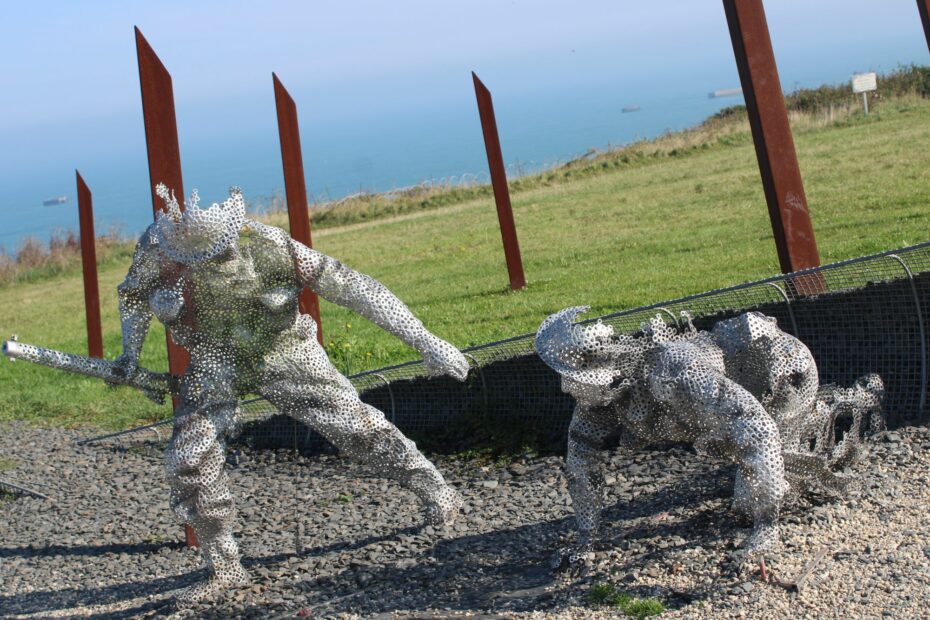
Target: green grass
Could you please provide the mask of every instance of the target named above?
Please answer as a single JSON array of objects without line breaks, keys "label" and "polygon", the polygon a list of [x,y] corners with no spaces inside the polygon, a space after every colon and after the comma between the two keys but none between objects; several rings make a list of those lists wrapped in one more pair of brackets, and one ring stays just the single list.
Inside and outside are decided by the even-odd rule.
[{"label": "green grass", "polygon": [[652,598],[641,599],[620,591],[610,583],[600,582],[594,584],[589,592],[589,601],[596,605],[616,607],[626,615],[641,620],[648,617],[658,615],[665,611],[665,607],[659,600]]},{"label": "green grass", "polygon": [[[529,181],[514,181],[512,199],[528,285],[526,291],[509,291],[493,197],[483,196],[439,208],[348,226],[314,231],[315,247],[380,280],[406,302],[433,332],[461,347],[533,331],[548,314],[570,305],[591,304],[593,313],[609,312],[768,276],[779,270],[749,128],[738,114],[693,131],[671,135],[626,150],[592,156]],[[927,213],[930,182],[930,100],[905,97],[880,101],[867,119],[858,113],[845,113],[832,123],[821,114],[794,115],[795,142],[823,263],[924,241],[928,238]],[[21,363],[12,364],[0,363],[0,420],[23,419],[118,428],[170,415],[169,406],[157,406],[127,388],[107,389],[99,382]],[[22,341],[77,352],[86,351],[81,278],[77,270],[51,279],[0,287],[5,298],[0,310],[0,334],[17,333]],[[344,371],[353,372],[416,358],[415,352],[357,315],[324,301],[322,309],[324,331],[333,360]],[[121,352],[115,288],[126,272],[126,261],[111,261],[101,267],[100,284],[106,356],[113,358]],[[163,330],[155,326],[143,352],[143,365],[158,370],[166,368]]]}]

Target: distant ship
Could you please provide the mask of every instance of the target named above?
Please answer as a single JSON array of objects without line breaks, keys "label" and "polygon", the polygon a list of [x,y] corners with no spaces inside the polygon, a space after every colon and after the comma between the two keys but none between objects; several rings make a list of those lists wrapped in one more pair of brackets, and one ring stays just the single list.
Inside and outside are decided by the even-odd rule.
[{"label": "distant ship", "polygon": [[630,105],[622,108],[622,113],[628,113],[640,111],[641,107],[638,105]]},{"label": "distant ship", "polygon": [[738,95],[742,94],[742,88],[731,88],[729,89],[723,89],[714,91],[708,94],[708,97],[712,99],[715,98],[725,97]]},{"label": "distant ship", "polygon": [[67,202],[67,196],[60,196],[52,198],[43,201],[43,206],[54,206],[59,204],[63,204]]}]

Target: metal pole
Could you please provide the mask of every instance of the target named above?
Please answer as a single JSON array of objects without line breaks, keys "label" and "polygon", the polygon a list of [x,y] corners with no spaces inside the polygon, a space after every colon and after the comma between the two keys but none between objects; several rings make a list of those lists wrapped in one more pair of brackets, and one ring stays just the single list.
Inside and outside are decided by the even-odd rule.
[{"label": "metal pole", "polygon": [[930,0],[917,0],[918,10],[920,14],[929,50],[930,48]]},{"label": "metal pole", "polygon": [[474,85],[487,155],[490,173],[496,204],[511,288],[515,290],[525,288],[526,284],[511,205],[505,170],[492,102],[491,94],[474,72],[472,72]]},{"label": "metal pole", "polygon": [[[154,189],[158,183],[163,183],[177,194],[182,210],[184,192],[171,76],[137,26],[135,32],[150,179],[153,212],[156,216],[162,207]],[[190,359],[188,352],[173,341],[166,331],[170,374],[181,376],[188,366]],[[188,547],[197,546],[196,536],[189,524],[185,524],[185,539]],[[189,291],[184,291],[186,299]],[[174,400],[175,407],[179,404]]]},{"label": "metal pole", "polygon": [[95,236],[93,216],[92,195],[78,170],[75,170],[76,178],[79,214],[80,245],[81,249],[88,346],[88,354],[92,357],[103,358],[103,350],[98,281],[95,246]]},{"label": "metal pole", "polygon": [[[292,98],[275,73],[272,73],[282,157],[287,204],[291,236],[297,241],[312,248],[312,243],[307,194],[301,148],[296,106]],[[318,341],[323,345],[323,331],[318,296],[311,290],[305,287],[299,297],[300,311],[309,315],[316,321]]]},{"label": "metal pole", "polygon": [[[177,195],[182,209],[184,192],[171,76],[140,31],[136,26],[135,31],[150,179],[150,187],[154,216],[162,209],[161,202],[155,192],[155,185],[163,183]],[[181,376],[190,362],[189,353],[167,335],[170,373]]]},{"label": "metal pole", "polygon": [[[763,185],[781,268],[783,273],[819,266],[820,260],[788,118],[763,6],[762,0],[723,0],[737,66],[745,99]],[[807,293],[822,290],[822,282],[815,278],[806,277],[804,282],[792,282]]]}]

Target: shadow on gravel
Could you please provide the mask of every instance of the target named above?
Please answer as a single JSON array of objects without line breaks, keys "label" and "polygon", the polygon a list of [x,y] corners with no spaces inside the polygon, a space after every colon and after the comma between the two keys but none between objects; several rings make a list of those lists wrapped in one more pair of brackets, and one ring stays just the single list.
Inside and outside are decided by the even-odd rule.
[{"label": "shadow on gravel", "polygon": [[[69,588],[52,591],[37,591],[0,597],[0,609],[15,609],[17,614],[30,614],[116,603],[135,598],[142,598],[172,591],[190,585],[194,580],[205,578],[205,570],[199,570],[192,573],[149,580],[130,582],[95,588]],[[102,618],[134,618],[145,612],[169,605],[167,600],[146,601],[146,602],[130,609],[89,615],[85,613],[76,614],[81,617]]]},{"label": "shadow on gravel", "polygon": [[[180,575],[147,581],[131,582],[96,588],[37,591],[0,597],[0,610],[16,609],[18,614],[27,614],[115,603],[130,599],[155,595],[160,593],[173,595],[175,591],[188,586],[206,577],[206,571],[201,569]],[[180,550],[184,548],[183,542],[147,543],[67,546],[53,545],[36,549],[27,547],[15,548],[0,548],[0,559],[8,557],[63,556],[97,556],[109,553],[154,553],[164,548]],[[418,528],[408,527],[378,536],[373,536],[350,542],[338,542],[308,550],[305,555],[322,555],[330,553],[350,551],[400,536],[415,534]],[[121,611],[89,615],[81,613],[79,617],[110,618],[115,619],[136,617],[140,614],[162,608],[172,609],[170,600],[166,599],[159,601],[150,601],[142,605]],[[286,561],[295,555],[290,552],[254,558],[244,557],[243,564],[248,569],[260,566],[271,566]]]},{"label": "shadow on gravel", "polygon": [[[439,540],[433,547],[403,563],[389,565],[352,562],[338,574],[294,582],[292,588],[304,593],[282,610],[281,606],[236,608],[237,613],[246,618],[293,618],[300,609],[310,617],[325,617],[341,613],[352,613],[375,618],[401,609],[410,619],[442,609],[478,614],[557,610],[580,602],[592,581],[606,577],[606,572],[575,578],[554,575],[547,567],[565,536],[574,530],[573,516],[491,532]],[[648,484],[637,496],[606,504],[600,548],[626,549],[611,559],[610,573],[630,584],[624,590],[636,596],[658,597],[671,610],[707,597],[719,584],[705,584],[686,590],[640,586],[622,577],[658,566],[671,566],[685,550],[699,546],[719,550],[721,566],[730,563],[729,554],[744,532],[728,510],[733,480],[733,467],[722,465],[699,477],[677,474],[674,481]],[[233,610],[222,602],[205,612],[204,618],[226,618]],[[267,565],[278,557],[253,560]],[[681,545],[668,542],[678,538],[685,540]],[[321,554],[321,549],[313,549],[311,555]],[[352,543],[352,547],[361,548],[364,544]]]},{"label": "shadow on gravel", "polygon": [[164,548],[173,549],[183,549],[183,542],[171,542],[151,543],[147,542],[128,544],[80,545],[75,546],[55,545],[50,545],[38,548],[27,547],[7,548],[0,548],[0,559],[8,557],[66,556],[97,556],[109,553],[124,553],[128,554],[147,553],[152,553]]},{"label": "shadow on gravel", "polygon": [[[632,488],[631,492],[606,502],[597,560],[601,561],[608,550],[609,565],[596,567],[590,575],[577,578],[553,575],[548,568],[554,553],[575,529],[572,516],[505,529],[437,540],[432,547],[387,564],[365,561],[366,547],[418,533],[411,527],[307,549],[303,558],[349,553],[348,567],[332,575],[313,576],[302,581],[298,576],[287,587],[293,595],[259,604],[236,602],[235,592],[198,611],[197,618],[293,618],[299,611],[316,618],[348,612],[377,618],[399,609],[409,618],[434,617],[438,608],[475,614],[504,614],[522,611],[556,611],[583,601],[591,582],[608,577],[625,585],[624,590],[632,595],[658,598],[671,610],[706,598],[731,576],[729,557],[745,532],[729,510],[734,468],[728,465],[708,466],[706,462],[690,464]],[[0,608],[15,609],[20,613],[35,613],[119,602],[156,595],[167,596],[205,576],[203,569],[176,576],[93,588],[24,593],[0,598]],[[681,561],[686,551],[700,546],[719,556],[722,578],[684,590],[642,585],[642,575],[654,570],[668,571]],[[130,545],[51,547],[44,550],[0,548],[0,558],[30,554],[91,555],[107,553],[153,553],[166,546],[180,548],[180,543],[165,545],[141,543]],[[97,618],[161,617],[171,611],[167,600],[145,602],[131,609],[91,616]],[[294,553],[282,553],[242,559],[247,568],[271,567],[288,562]]]}]

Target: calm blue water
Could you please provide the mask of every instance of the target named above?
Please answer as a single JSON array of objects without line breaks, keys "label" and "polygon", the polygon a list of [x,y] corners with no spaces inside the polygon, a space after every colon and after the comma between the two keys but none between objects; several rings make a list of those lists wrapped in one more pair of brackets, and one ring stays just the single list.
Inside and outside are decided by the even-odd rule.
[{"label": "calm blue water", "polygon": [[[534,171],[572,158],[592,148],[604,148],[691,126],[723,107],[743,102],[741,97],[708,99],[708,91],[740,86],[732,57],[699,73],[667,71],[661,79],[648,75],[568,82],[513,85],[481,75],[492,91],[505,160],[512,173]],[[456,179],[467,174],[487,178],[485,153],[470,79],[462,78],[451,89],[442,84],[438,94],[405,110],[398,105],[379,106],[376,92],[368,116],[315,115],[301,105],[301,129],[306,179],[313,200],[333,200],[361,190],[382,191],[430,180]],[[11,252],[26,235],[46,239],[52,231],[78,228],[74,172],[76,164],[93,192],[97,234],[117,225],[126,234],[137,234],[151,221],[152,215],[140,109],[138,115],[93,121],[84,129],[88,143],[105,134],[113,144],[94,157],[77,157],[76,146],[68,150],[49,142],[47,165],[29,167],[4,180],[0,189],[0,246]],[[178,109],[185,189],[198,188],[204,204],[223,199],[230,184],[242,186],[247,198],[270,195],[284,189],[273,109],[255,104],[252,124],[217,116],[210,125],[202,111]],[[848,81],[851,72],[877,67],[858,60],[824,58],[816,67],[800,58],[780,71],[785,89]],[[910,59],[897,53],[881,60],[887,70]],[[42,200],[59,195],[69,196],[67,204],[43,207]],[[622,107],[639,104],[639,112],[621,113]],[[918,44],[913,55],[921,61]]]}]

